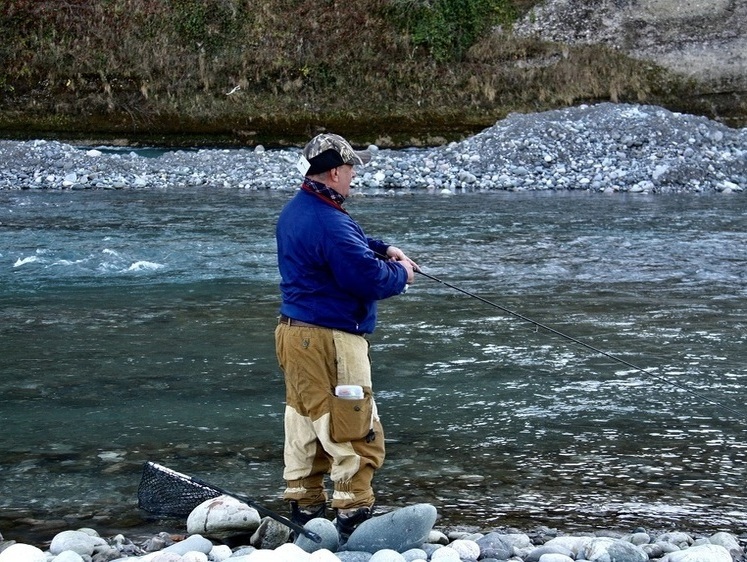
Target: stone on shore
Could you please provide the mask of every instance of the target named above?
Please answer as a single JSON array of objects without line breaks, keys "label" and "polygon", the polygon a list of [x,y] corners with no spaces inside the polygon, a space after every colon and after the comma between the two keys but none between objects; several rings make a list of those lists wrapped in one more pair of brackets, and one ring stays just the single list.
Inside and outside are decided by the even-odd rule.
[{"label": "stone on shore", "polygon": [[574,559],[569,556],[557,553],[545,553],[538,558],[539,562],[573,562]]},{"label": "stone on shore", "polygon": [[91,556],[97,547],[104,547],[108,546],[105,540],[98,536],[95,531],[73,530],[68,530],[57,534],[51,542],[49,550],[51,554],[56,555],[66,551],[72,551],[78,554],[86,556]]},{"label": "stone on shore", "polygon": [[457,539],[449,544],[448,547],[456,551],[460,559],[476,559],[480,557],[481,553],[480,547],[475,541],[463,539]]},{"label": "stone on shore", "polygon": [[570,551],[571,557],[576,558],[580,552],[584,550],[593,537],[585,536],[560,536],[551,539],[544,544],[544,547],[548,549],[559,549],[555,552],[561,552]]},{"label": "stone on shore", "polygon": [[275,549],[288,542],[291,533],[289,528],[283,524],[268,517],[263,518],[259,527],[251,537],[250,544],[258,549]]},{"label": "stone on shore", "polygon": [[339,534],[333,522],[323,518],[315,518],[306,523],[304,527],[320,536],[322,540],[318,543],[302,534],[299,534],[294,543],[307,553],[312,553],[318,550],[325,549],[335,552],[339,547]]},{"label": "stone on shore", "polygon": [[717,532],[708,539],[711,544],[722,546],[727,549],[732,557],[736,559],[743,558],[744,556],[744,550],[740,545],[736,537],[726,532]]},{"label": "stone on shore", "polygon": [[640,547],[623,540],[604,537],[599,537],[591,540],[586,546],[583,551],[583,558],[592,562],[647,562],[648,556]]},{"label": "stone on shore", "polygon": [[[142,562],[165,562],[167,560],[159,561],[158,556],[166,554],[181,557],[191,552],[197,552],[207,554],[211,552],[213,545],[211,541],[198,534],[188,536],[185,540],[173,544],[157,552],[136,559]],[[177,557],[177,562],[180,562]]]},{"label": "stone on shore", "polygon": [[692,546],[684,550],[669,553],[661,559],[661,562],[733,562],[732,557],[727,549],[720,545],[708,544],[702,544],[704,545]]},{"label": "stone on shore", "polygon": [[[525,562],[538,562],[543,556],[548,555],[567,557],[573,559],[574,555],[572,551],[561,545],[550,546],[546,545],[541,545],[531,551],[525,559]],[[502,558],[499,556],[492,556],[498,558]]]},{"label": "stone on shore", "polygon": [[34,546],[25,544],[18,543],[10,546],[1,552],[0,553],[0,562],[47,562],[47,555],[40,549]]},{"label": "stone on shore", "polygon": [[252,534],[259,528],[261,520],[257,510],[232,497],[224,495],[209,499],[197,506],[189,515],[187,521],[187,533],[192,534],[198,534],[219,540],[225,540],[238,535]]},{"label": "stone on shore", "polygon": [[427,539],[435,523],[437,515],[436,507],[429,504],[416,504],[379,516],[374,517],[364,522],[351,534],[345,547],[346,550],[362,551],[374,553],[380,550],[390,549],[401,553],[407,550],[421,546]]},{"label": "stone on shore", "polygon": [[395,550],[389,549],[382,549],[373,554],[369,560],[369,562],[406,562],[402,554],[401,554]]},{"label": "stone on shore", "polygon": [[693,538],[687,533],[679,531],[665,533],[658,537],[657,542],[662,543],[670,543],[676,546],[677,548],[682,549],[689,547],[693,542]]}]

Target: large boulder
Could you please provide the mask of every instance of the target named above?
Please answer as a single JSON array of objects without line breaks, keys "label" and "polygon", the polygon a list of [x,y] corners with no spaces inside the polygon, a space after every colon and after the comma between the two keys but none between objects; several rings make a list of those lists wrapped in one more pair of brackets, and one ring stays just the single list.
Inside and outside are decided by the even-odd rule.
[{"label": "large boulder", "polygon": [[416,504],[370,519],[364,522],[351,534],[345,547],[346,550],[374,553],[381,550],[394,550],[401,553],[413,548],[418,548],[426,541],[436,521],[437,511],[435,507],[429,504]]}]

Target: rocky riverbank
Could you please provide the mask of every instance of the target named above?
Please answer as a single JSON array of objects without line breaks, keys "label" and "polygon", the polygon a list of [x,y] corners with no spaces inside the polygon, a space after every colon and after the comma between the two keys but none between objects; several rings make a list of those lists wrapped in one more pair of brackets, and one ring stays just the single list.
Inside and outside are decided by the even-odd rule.
[{"label": "rocky riverbank", "polygon": [[434,528],[438,513],[431,504],[417,504],[377,516],[365,522],[341,546],[334,523],[326,519],[313,519],[305,528],[318,534],[320,542],[301,536],[292,541],[288,528],[268,518],[260,519],[255,510],[245,505],[237,506],[223,497],[205,502],[194,510],[187,521],[187,534],[178,536],[160,533],[138,544],[122,535],[104,539],[93,529],[68,530],[55,535],[46,550],[33,545],[0,540],[0,562],[223,562],[426,562],[495,562],[499,561],[524,562],[649,562],[738,562],[744,559],[744,542],[747,537],[725,532],[699,537],[680,531],[650,533],[643,529],[632,529],[627,533],[604,530],[584,535],[564,535],[555,529],[541,528],[529,533],[514,529],[495,529],[476,532],[463,530],[445,533]]},{"label": "rocky riverbank", "polygon": [[[378,194],[402,191],[428,192],[447,195],[463,191],[513,190],[654,193],[741,193],[747,189],[747,129],[731,129],[707,118],[675,113],[656,106],[605,103],[534,114],[514,114],[464,141],[427,149],[377,150],[373,162],[360,170],[356,182],[358,194]],[[166,152],[157,157],[146,157],[142,152],[78,146],[52,141],[0,141],[0,189],[81,190],[110,189],[151,189],[193,186],[258,190],[285,190],[297,188],[300,177],[295,165],[300,149],[266,150],[260,146],[250,149],[206,149]]]}]

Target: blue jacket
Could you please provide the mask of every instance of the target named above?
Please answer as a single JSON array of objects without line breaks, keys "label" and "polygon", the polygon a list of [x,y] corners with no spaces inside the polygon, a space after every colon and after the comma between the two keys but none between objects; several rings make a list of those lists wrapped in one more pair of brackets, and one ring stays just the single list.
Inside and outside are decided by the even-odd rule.
[{"label": "blue jacket", "polygon": [[280,288],[282,299],[280,313],[294,319],[322,326],[360,334],[373,332],[376,324],[376,301],[403,293],[407,280],[407,271],[401,264],[376,258],[376,254],[385,255],[388,245],[382,241],[368,238],[358,224],[346,213],[316,194],[301,190],[286,205],[280,215],[276,228],[278,263],[281,276]]}]

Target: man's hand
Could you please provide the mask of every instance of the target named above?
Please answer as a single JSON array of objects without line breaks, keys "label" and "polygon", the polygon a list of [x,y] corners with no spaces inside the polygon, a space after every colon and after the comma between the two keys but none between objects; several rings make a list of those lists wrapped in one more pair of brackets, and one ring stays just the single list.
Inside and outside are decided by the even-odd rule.
[{"label": "man's hand", "polygon": [[408,279],[407,281],[408,285],[414,283],[414,272],[420,269],[419,267],[414,261],[407,257],[405,253],[400,249],[394,246],[389,246],[386,252],[391,261],[399,262],[408,272]]}]

